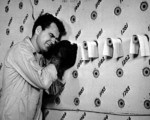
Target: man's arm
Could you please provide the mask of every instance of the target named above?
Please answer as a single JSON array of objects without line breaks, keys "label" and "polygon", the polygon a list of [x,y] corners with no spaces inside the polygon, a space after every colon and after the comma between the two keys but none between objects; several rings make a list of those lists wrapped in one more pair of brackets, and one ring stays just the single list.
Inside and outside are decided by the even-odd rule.
[{"label": "man's arm", "polygon": [[10,58],[9,56],[8,60],[11,64],[24,79],[28,82],[35,87],[39,88],[48,89],[54,80],[55,81],[57,78],[57,71],[54,65],[52,64],[47,65],[49,66],[43,67],[39,66],[39,65],[35,58],[32,54],[31,52],[26,49],[22,47],[22,49],[20,46],[20,49],[13,49],[15,50],[11,53],[15,55],[10,55]]}]

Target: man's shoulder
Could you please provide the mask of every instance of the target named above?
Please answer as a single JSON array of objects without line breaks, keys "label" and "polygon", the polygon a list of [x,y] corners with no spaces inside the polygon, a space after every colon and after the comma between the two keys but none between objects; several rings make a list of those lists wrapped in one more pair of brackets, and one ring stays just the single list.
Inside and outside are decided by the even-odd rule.
[{"label": "man's shoulder", "polygon": [[25,42],[23,41],[25,40],[18,42],[15,44],[10,48],[10,52],[18,51],[18,52],[25,48],[27,48],[27,46]]},{"label": "man's shoulder", "polygon": [[8,54],[13,54],[14,56],[18,54],[19,52],[19,54],[25,52],[31,52],[31,50],[29,49],[31,49],[29,45],[26,41],[25,39],[23,40],[19,42],[18,42],[12,46],[8,52]]}]

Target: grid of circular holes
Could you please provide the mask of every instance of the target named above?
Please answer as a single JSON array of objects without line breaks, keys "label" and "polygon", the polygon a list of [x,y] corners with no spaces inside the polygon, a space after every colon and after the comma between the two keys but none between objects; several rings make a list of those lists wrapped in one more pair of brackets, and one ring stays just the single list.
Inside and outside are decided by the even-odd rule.
[{"label": "grid of circular holes", "polygon": [[99,77],[99,70],[95,69],[94,68],[93,75],[96,79],[97,78]]},{"label": "grid of circular holes", "polygon": [[91,14],[91,19],[94,20],[97,18],[97,12],[95,11],[94,10]]},{"label": "grid of circular holes", "polygon": [[143,72],[143,76],[148,77],[150,74],[150,68],[146,67],[141,71]]},{"label": "grid of circular holes", "polygon": [[125,103],[123,99],[119,99],[118,101],[118,105],[121,109],[122,108],[125,106]]},{"label": "grid of circular holes", "polygon": [[150,101],[149,100],[145,100],[144,102],[144,106],[146,109],[150,109]]},{"label": "grid of circular holes", "polygon": [[99,98],[96,98],[94,102],[96,107],[99,107],[101,104],[101,102]]},{"label": "grid of circular holes", "polygon": [[114,14],[117,16],[119,16],[121,13],[121,9],[118,5],[114,10]]},{"label": "grid of circular holes", "polygon": [[146,11],[148,8],[148,3],[146,1],[142,1],[144,2],[141,2],[140,7],[141,11]]},{"label": "grid of circular holes", "polygon": [[78,73],[77,70],[74,70],[72,73],[73,78],[77,78],[78,77]]},{"label": "grid of circular holes", "polygon": [[78,106],[80,102],[79,98],[76,97],[74,100],[74,104],[77,106]]},{"label": "grid of circular holes", "polygon": [[123,75],[123,71],[120,67],[118,70],[117,68],[116,74],[118,77],[122,77]]},{"label": "grid of circular holes", "polygon": [[71,23],[75,23],[76,22],[76,18],[75,15],[72,15],[70,19]]}]

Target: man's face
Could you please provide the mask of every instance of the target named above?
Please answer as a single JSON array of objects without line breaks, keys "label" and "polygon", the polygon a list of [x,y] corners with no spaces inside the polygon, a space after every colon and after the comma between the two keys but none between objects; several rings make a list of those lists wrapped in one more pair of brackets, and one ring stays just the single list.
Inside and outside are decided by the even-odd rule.
[{"label": "man's face", "polygon": [[51,25],[47,28],[45,30],[41,31],[37,38],[37,44],[41,53],[49,51],[47,50],[56,43],[58,42],[59,32],[57,25],[55,23],[51,23]]}]

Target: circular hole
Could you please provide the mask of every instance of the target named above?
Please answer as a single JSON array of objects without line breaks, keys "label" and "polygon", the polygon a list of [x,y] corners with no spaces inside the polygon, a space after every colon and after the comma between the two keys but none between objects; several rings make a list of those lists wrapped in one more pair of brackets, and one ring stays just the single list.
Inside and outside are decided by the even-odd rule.
[{"label": "circular hole", "polygon": [[34,4],[37,5],[38,5],[39,0],[38,2],[38,0],[34,0]]},{"label": "circular hole", "polygon": [[74,100],[74,104],[77,106],[78,106],[80,102],[79,98],[75,98]]},{"label": "circular hole", "polygon": [[56,96],[55,101],[56,104],[60,104],[60,99],[61,98],[57,97]]},{"label": "circular hole", "polygon": [[148,71],[145,71],[145,74],[148,74]]},{"label": "circular hole", "polygon": [[72,72],[73,78],[77,78],[78,76],[78,72],[75,70]]},{"label": "circular hole", "polygon": [[96,98],[95,101],[95,106],[98,107],[100,106],[101,102],[99,98]]},{"label": "circular hole", "polygon": [[145,100],[144,102],[144,106],[146,109],[150,109],[150,101],[149,100]]},{"label": "circular hole", "polygon": [[120,67],[119,69],[117,69],[116,73],[118,77],[122,77],[123,75],[123,71]]},{"label": "circular hole", "polygon": [[148,8],[148,3],[145,1],[143,1],[140,6],[141,11],[146,11]]},{"label": "circular hole", "polygon": [[107,38],[107,44],[108,46],[112,46],[112,42],[111,38]]},{"label": "circular hole", "polygon": [[146,67],[143,69],[143,74],[146,78],[147,77],[150,75],[150,68]]},{"label": "circular hole", "polygon": [[97,17],[97,12],[95,11],[94,10],[91,14],[91,19],[95,20]]},{"label": "circular hole", "polygon": [[88,49],[87,42],[85,41],[83,41],[83,48],[87,50]]},{"label": "circular hole", "polygon": [[5,9],[6,14],[9,10],[9,7],[7,5],[5,8]]},{"label": "circular hole", "polygon": [[6,30],[6,35],[9,35],[10,31],[8,27]]},{"label": "circular hole", "polygon": [[133,35],[133,43],[138,43],[138,39],[137,35]]},{"label": "circular hole", "polygon": [[22,9],[23,7],[23,2],[20,2],[19,4],[19,8]]},{"label": "circular hole", "polygon": [[96,79],[97,78],[99,77],[99,70],[95,69],[94,68],[93,75]]},{"label": "circular hole", "polygon": [[76,22],[76,18],[73,14],[70,19],[71,23],[72,23]]},{"label": "circular hole", "polygon": [[121,14],[121,8],[119,6],[114,9],[114,13],[117,17],[118,16]]},{"label": "circular hole", "polygon": [[99,73],[95,72],[95,76],[96,75]]},{"label": "circular hole", "polygon": [[20,32],[22,33],[24,29],[24,27],[22,26],[20,26]]},{"label": "circular hole", "polygon": [[121,108],[123,108],[125,105],[125,103],[123,99],[120,99],[118,102],[118,106]]}]

